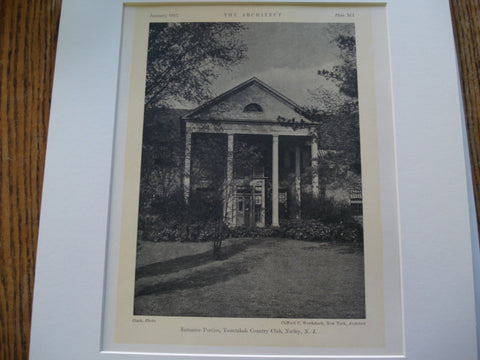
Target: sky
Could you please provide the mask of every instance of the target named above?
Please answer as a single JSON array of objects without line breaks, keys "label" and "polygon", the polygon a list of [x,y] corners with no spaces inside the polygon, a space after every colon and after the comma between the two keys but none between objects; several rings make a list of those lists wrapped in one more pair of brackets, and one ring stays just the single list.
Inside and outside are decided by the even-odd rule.
[{"label": "sky", "polygon": [[[244,23],[246,28],[240,35],[247,48],[247,57],[229,71],[219,68],[216,72],[220,75],[213,83],[212,92],[217,96],[254,76],[292,100],[302,106],[315,105],[316,101],[310,92],[318,88],[325,87],[336,90],[335,86],[329,81],[318,75],[317,71],[323,69],[331,70],[334,65],[339,63],[339,49],[331,40],[340,33],[353,34],[353,24],[297,23]],[[194,107],[193,104],[183,103],[183,107]]]}]

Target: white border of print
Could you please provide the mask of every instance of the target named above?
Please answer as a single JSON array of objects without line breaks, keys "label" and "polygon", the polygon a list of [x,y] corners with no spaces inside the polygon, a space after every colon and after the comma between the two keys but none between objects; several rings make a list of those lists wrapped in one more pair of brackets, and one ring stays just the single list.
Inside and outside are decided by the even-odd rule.
[{"label": "white border of print", "polygon": [[[392,102],[390,92],[383,89],[391,89],[386,21],[386,10],[384,6],[297,6],[276,4],[272,6],[211,5],[206,6],[129,6],[125,8],[119,82],[118,110],[116,122],[107,258],[106,293],[104,304],[103,351],[148,352],[166,354],[188,353],[229,354],[253,354],[266,354],[282,356],[299,354],[295,347],[301,347],[303,355],[403,355],[403,325],[400,278],[397,189],[396,185]],[[145,84],[146,45],[150,22],[157,22],[159,18],[174,14],[177,22],[225,21],[225,13],[233,13],[242,17],[246,10],[253,12],[281,14],[281,22],[354,22],[357,48],[361,144],[363,170],[362,183],[364,198],[363,206],[365,271],[366,317],[364,321],[353,323],[345,319],[318,319],[315,325],[295,322],[295,329],[301,332],[301,337],[275,332],[290,327],[293,319],[133,316],[137,229],[139,176],[140,172]],[[183,331],[183,328],[193,329],[214,328],[247,329],[246,333],[239,334]],[[255,329],[268,330],[264,336],[255,335]],[[266,23],[272,19],[255,19],[250,21]],[[388,291],[384,292],[384,284],[388,284]]]},{"label": "white border of print", "polygon": [[[426,359],[477,358],[477,337],[475,308],[474,279],[478,269],[472,267],[472,254],[478,262],[478,248],[474,223],[471,186],[449,8],[447,0],[389,0],[368,3],[386,3],[389,21],[396,131],[398,182],[400,206],[405,324],[405,358],[413,360]],[[101,352],[102,315],[106,246],[109,211],[114,126],[118,77],[123,4],[122,0],[85,1],[63,0],[51,113],[38,251],[30,352],[32,359],[142,359],[145,353]],[[234,353],[230,357],[269,356],[251,349],[250,355]],[[298,348],[293,357],[311,357]],[[366,2],[349,0],[349,4]],[[327,1],[338,5],[346,2]]]}]

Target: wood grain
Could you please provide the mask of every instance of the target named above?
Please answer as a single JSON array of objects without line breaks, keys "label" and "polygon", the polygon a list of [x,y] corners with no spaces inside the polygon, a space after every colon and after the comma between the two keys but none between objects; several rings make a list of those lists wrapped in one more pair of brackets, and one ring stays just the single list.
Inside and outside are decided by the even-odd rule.
[{"label": "wood grain", "polygon": [[0,224],[0,360],[28,359],[30,319],[33,287],[35,254],[37,239],[42,181],[56,44],[61,0],[3,0],[0,5],[0,144],[1,157],[0,176],[1,181],[0,200],[1,215]]},{"label": "wood grain", "polygon": [[477,217],[477,225],[480,224],[480,7],[479,0],[450,0],[453,25],[459,65],[460,71],[466,124],[469,143],[471,165]]},{"label": "wood grain", "polygon": [[[35,253],[37,239],[41,191],[53,73],[61,0],[3,0],[0,6],[0,148],[1,153],[0,180],[0,354],[0,360],[28,359],[28,353]],[[480,110],[480,12],[478,0],[451,0],[452,12],[462,80],[466,118],[469,135],[477,212],[480,208]]]}]

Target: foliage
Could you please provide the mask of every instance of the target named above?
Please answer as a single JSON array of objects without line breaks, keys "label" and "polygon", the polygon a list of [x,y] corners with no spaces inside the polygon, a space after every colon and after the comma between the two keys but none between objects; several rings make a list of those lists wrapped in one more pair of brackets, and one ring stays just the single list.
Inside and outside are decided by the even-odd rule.
[{"label": "foliage", "polygon": [[317,70],[317,74],[336,85],[337,91],[327,88],[321,88],[309,92],[318,102],[318,104],[324,113],[331,115],[346,115],[358,112],[358,91],[357,76],[356,53],[356,42],[353,24],[337,24],[330,35],[332,37],[331,42],[335,44],[339,51],[339,63],[330,70],[324,69]]},{"label": "foliage", "polygon": [[363,243],[363,229],[361,225],[355,222],[324,223],[318,220],[310,219],[312,220],[293,220],[285,221],[281,226],[286,229],[284,237],[298,240],[320,242],[331,242],[354,243]]},{"label": "foliage", "polygon": [[184,143],[180,133],[181,131],[179,118],[186,112],[183,110],[165,110],[157,112],[149,111],[145,112],[142,147],[141,174],[140,199],[140,210],[144,210],[144,212],[155,211],[155,209],[150,209],[152,203],[157,202],[161,199],[168,199],[176,193],[180,191],[181,177],[183,174],[181,165],[184,157]]},{"label": "foliage", "polygon": [[317,109],[322,109],[321,112],[327,115],[349,115],[358,112],[358,99],[349,97],[342,93],[338,89],[334,90],[329,88],[321,88],[317,89],[308,91],[317,102]]},{"label": "foliage", "polygon": [[246,48],[237,35],[244,27],[239,23],[151,23],[149,31],[148,53],[146,79],[146,94],[145,101],[146,109],[159,108],[165,107],[169,99],[198,102],[208,99],[212,95],[209,89],[212,82],[218,75],[215,70],[219,68],[229,69],[245,57]]},{"label": "foliage", "polygon": [[357,71],[356,60],[356,44],[353,27],[341,26],[335,29],[335,34],[332,40],[337,46],[340,52],[340,63],[331,70],[319,70],[318,74],[337,85],[338,93],[326,88],[318,89],[312,93],[321,106],[297,108],[297,111],[303,116],[299,119],[285,119],[278,116],[278,123],[295,129],[300,128],[310,128],[311,135],[316,138],[321,149],[327,150],[318,157],[318,171],[322,184],[326,184],[346,178],[349,172],[361,175],[360,147],[360,137],[358,103]]},{"label": "foliage", "polygon": [[358,98],[357,76],[356,57],[356,43],[354,35],[346,35],[340,34],[333,40],[341,51],[340,60],[341,58],[341,63],[333,67],[332,71],[326,70],[319,70],[318,74],[334,82],[338,86],[341,93],[353,98]]},{"label": "foliage", "polygon": [[[342,115],[328,115],[321,111],[315,108],[303,108],[298,110],[304,117],[310,121],[291,119],[278,118],[279,123],[284,126],[296,128],[308,128],[312,137],[316,138],[321,150],[317,159],[319,179],[324,188],[328,184],[337,183],[338,186],[351,187],[352,183],[360,183],[361,167],[360,134],[358,112]],[[309,168],[308,178],[301,180],[305,183],[311,183],[311,168]]]},{"label": "foliage", "polygon": [[271,141],[267,136],[267,138],[260,136],[237,135],[234,142],[234,172],[236,178],[241,178],[245,176],[251,176],[254,169],[264,165],[267,158],[268,150]]},{"label": "foliage", "polygon": [[[207,242],[216,240],[216,234],[215,229],[219,227],[219,222],[209,221],[204,222],[200,221],[190,223],[176,222],[164,223],[155,221],[150,223],[148,228],[146,228],[141,232],[142,240],[146,241],[163,242]],[[228,233],[229,232],[224,232],[225,239]]]},{"label": "foliage", "polygon": [[357,111],[348,115],[337,116],[333,115],[327,115],[313,108],[301,110],[304,116],[312,121],[316,124],[316,131],[314,135],[323,149],[329,149],[319,159],[319,175],[324,177],[325,181],[329,182],[331,178],[337,176],[345,177],[345,171],[350,170],[357,174],[361,173],[359,116]]},{"label": "foliage", "polygon": [[352,180],[352,173],[359,179],[353,182],[360,182],[361,167],[360,150],[360,137],[358,103],[357,71],[356,62],[356,44],[353,27],[347,24],[334,28],[335,34],[332,40],[337,46],[340,52],[340,63],[334,66],[332,70],[319,70],[318,74],[337,85],[338,92],[325,88],[311,92],[322,106],[306,107],[295,109],[303,116],[299,119],[286,119],[281,117],[277,119],[280,124],[293,128],[308,128],[312,137],[316,138],[322,152],[318,157],[318,172],[321,183],[324,186],[333,182],[346,184]]},{"label": "foliage", "polygon": [[237,238],[249,237],[254,238],[260,237],[281,238],[320,242],[330,242],[363,243],[363,229],[361,224],[354,219],[348,205],[334,202],[328,199],[316,199],[306,196],[302,200],[302,212],[304,219],[281,220],[280,227],[273,228],[269,227],[264,228],[252,227],[237,227],[228,229],[222,220],[221,213],[210,211],[215,208],[222,209],[210,201],[214,200],[199,196],[193,197],[189,205],[184,204],[182,196],[178,194],[169,198],[169,200],[157,205],[158,213],[142,215],[139,220],[139,236],[142,240],[158,242],[189,242],[220,241],[228,237]]},{"label": "foliage", "polygon": [[301,212],[304,219],[311,220],[319,220],[326,224],[343,223],[348,223],[353,222],[352,213],[349,204],[345,203],[337,202],[329,198],[321,197],[316,199],[310,194],[302,194]]},{"label": "foliage", "polygon": [[306,241],[319,242],[363,243],[363,229],[361,225],[355,221],[334,223],[325,223],[317,219],[304,219],[300,220],[283,220],[278,228],[250,228],[240,227],[228,229],[227,227],[223,227],[220,239],[218,236],[218,231],[219,223],[214,221],[186,223],[180,223],[176,222],[168,223],[153,222],[148,230],[142,231],[142,240],[146,241],[163,242],[202,242],[226,239],[227,238],[280,238]]},{"label": "foliage", "polygon": [[227,146],[227,139],[225,135],[211,134],[201,134],[197,133],[192,135],[191,176],[192,185],[196,183],[205,182],[209,184],[208,188],[213,189],[219,200],[222,195],[222,189],[224,185],[224,180],[226,176]]},{"label": "foliage", "polygon": [[223,227],[222,214],[222,200],[214,196],[205,196],[205,194],[192,194],[189,204],[184,203],[183,192],[179,191],[170,196],[158,199],[152,203],[150,212],[140,212],[139,217],[138,232],[141,239],[149,241],[172,241],[176,242],[191,241],[212,241],[216,228],[218,231],[219,224]]}]

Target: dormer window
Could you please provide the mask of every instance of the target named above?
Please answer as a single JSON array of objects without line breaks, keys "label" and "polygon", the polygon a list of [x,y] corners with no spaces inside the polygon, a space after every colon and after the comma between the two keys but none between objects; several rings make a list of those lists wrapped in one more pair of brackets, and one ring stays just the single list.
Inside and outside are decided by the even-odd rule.
[{"label": "dormer window", "polygon": [[259,104],[255,103],[251,103],[244,108],[244,112],[263,112],[263,109]]}]

